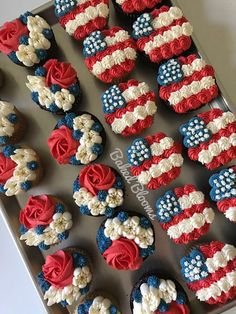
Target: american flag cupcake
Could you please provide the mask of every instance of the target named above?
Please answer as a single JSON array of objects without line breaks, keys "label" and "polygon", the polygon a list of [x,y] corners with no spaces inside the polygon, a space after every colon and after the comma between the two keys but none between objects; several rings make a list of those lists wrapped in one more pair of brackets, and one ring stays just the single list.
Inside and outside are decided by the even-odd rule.
[{"label": "american flag cupcake", "polygon": [[113,27],[106,30],[93,32],[84,40],[83,45],[83,53],[85,60],[86,65],[89,71],[96,77],[105,83],[109,83],[120,80],[130,73],[134,69],[137,55],[136,49],[136,45],[135,41],[131,38],[128,32],[123,29],[119,27]]},{"label": "american flag cupcake", "polygon": [[213,67],[209,65],[200,57],[195,54],[185,57],[182,56],[176,59],[172,59],[161,65],[158,71],[158,75],[157,80],[160,87],[159,94],[161,99],[163,99],[176,113],[185,113],[191,110],[194,110],[208,103],[218,96],[218,88],[216,84]]},{"label": "american flag cupcake", "polygon": [[82,40],[92,32],[96,30],[100,30],[106,27],[109,16],[109,0],[84,0],[80,1],[76,0],[54,0],[55,12],[56,17],[59,19],[59,22],[69,35],[74,37],[77,40]]},{"label": "american flag cupcake", "polygon": [[192,42],[190,37],[193,30],[191,25],[183,15],[183,12],[177,7],[162,6],[162,7],[151,12],[142,14],[133,24],[133,37],[137,42],[138,49],[143,52],[149,57],[152,62],[158,63],[162,61],[179,55],[190,48]]},{"label": "american flag cupcake", "polygon": [[144,82],[140,82],[136,80],[132,79],[125,83],[121,83],[118,85],[114,85],[112,86],[102,94],[102,99],[103,111],[105,115],[106,122],[110,125],[114,133],[119,134],[123,136],[128,136],[140,133],[145,129],[151,126],[157,109],[155,96],[154,92],[150,90],[149,86]]},{"label": "american flag cupcake", "polygon": [[197,298],[201,301],[210,304],[216,304],[225,303],[235,297],[236,293],[236,249],[233,245],[225,244],[219,241],[212,241],[211,243],[197,246],[196,248],[192,249],[189,254],[181,259],[181,270],[183,277],[191,291],[195,292]]},{"label": "american flag cupcake", "polygon": [[225,112],[220,109],[212,109],[210,110],[199,114],[191,119],[180,127],[180,132],[183,137],[183,144],[188,150],[188,155],[190,159],[199,162],[210,170],[216,169],[223,165],[225,165],[236,157],[236,123],[234,114],[229,111]]}]

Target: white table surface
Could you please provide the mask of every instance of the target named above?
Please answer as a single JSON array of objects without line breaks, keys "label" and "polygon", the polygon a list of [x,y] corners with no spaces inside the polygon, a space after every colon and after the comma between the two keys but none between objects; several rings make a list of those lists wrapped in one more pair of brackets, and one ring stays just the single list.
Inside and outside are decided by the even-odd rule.
[{"label": "white table surface", "polygon": [[[235,33],[236,27],[236,21],[235,17],[236,7],[236,0],[181,0],[185,8],[185,13],[192,23],[196,34],[200,42],[212,64],[215,68],[220,79],[224,84],[225,88],[233,103],[236,107],[236,95],[235,91],[236,75],[236,37]],[[0,286],[1,306],[1,314],[46,314],[38,298],[13,242],[8,233],[0,215],[0,248],[1,256],[0,260],[1,282]],[[0,13],[0,26],[5,20],[14,18],[26,10],[31,10],[47,1],[41,0],[7,0],[1,8]],[[236,310],[226,311],[225,314],[231,314],[236,313]]]}]

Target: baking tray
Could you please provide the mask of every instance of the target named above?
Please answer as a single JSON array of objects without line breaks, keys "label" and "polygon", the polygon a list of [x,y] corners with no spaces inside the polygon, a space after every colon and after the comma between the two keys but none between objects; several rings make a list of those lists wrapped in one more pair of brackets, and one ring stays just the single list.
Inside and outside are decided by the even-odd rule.
[{"label": "baking tray", "polygon": [[[42,253],[36,248],[27,246],[19,240],[18,230],[19,226],[18,217],[20,208],[23,208],[30,194],[36,195],[42,193],[54,194],[66,202],[72,211],[74,221],[74,225],[67,240],[49,250],[43,254],[50,254],[59,249],[71,246],[79,246],[87,250],[93,259],[94,271],[93,289],[100,289],[109,291],[118,300],[123,314],[130,314],[129,297],[133,285],[144,272],[156,269],[160,274],[168,272],[170,276],[177,279],[184,287],[189,297],[193,314],[218,314],[236,306],[236,300],[219,307],[211,306],[198,302],[194,296],[189,292],[180,275],[179,259],[186,253],[187,246],[174,244],[160,227],[157,221],[153,221],[156,237],[156,250],[154,255],[146,260],[140,270],[133,272],[113,270],[106,265],[98,251],[95,239],[97,230],[104,218],[96,218],[80,215],[72,197],[72,184],[81,168],[69,165],[59,166],[51,156],[47,144],[47,138],[54,127],[58,118],[47,112],[42,110],[32,102],[29,90],[25,86],[26,76],[33,71],[15,65],[0,53],[0,64],[5,76],[5,84],[0,93],[1,98],[14,103],[25,115],[28,121],[28,131],[22,142],[30,146],[38,151],[42,160],[45,171],[45,176],[39,185],[24,195],[8,198],[3,196],[0,201],[1,212],[6,224],[32,280],[44,307],[47,313],[60,314],[72,313],[73,307],[65,309],[57,305],[48,308],[44,301],[35,279],[36,275],[40,270],[44,260]],[[87,70],[82,55],[82,45],[70,38],[58,23],[54,15],[52,1],[33,11],[44,17],[52,25],[59,48],[57,56],[61,61],[70,61],[77,71],[81,82],[84,96],[79,109],[90,112],[98,117],[105,127],[107,138],[104,154],[97,161],[110,165],[126,175],[129,167],[124,152],[134,138],[125,139],[114,134],[105,122],[100,101],[100,95],[108,86],[96,80]],[[157,191],[148,191],[133,181],[126,181],[126,191],[124,209],[146,213],[153,218],[156,199],[167,190],[186,183],[192,183],[207,194],[209,193],[208,179],[211,173],[202,166],[189,160],[184,153],[185,160],[180,177],[168,186]],[[158,99],[158,112],[153,125],[142,133],[143,136],[161,131],[181,142],[181,137],[177,130],[180,125],[198,112],[210,109],[209,106],[235,111],[219,79],[217,79],[221,92],[221,96],[200,110],[184,115],[178,115],[173,112]],[[228,220],[216,210],[216,218],[208,234],[199,241],[220,240],[227,243],[236,244],[235,225]],[[158,65],[139,59],[135,70],[129,77],[146,81],[157,94],[156,74]],[[111,14],[109,25],[120,25],[130,31],[130,25],[115,14],[111,4]],[[207,57],[194,36],[193,35],[194,44],[193,51],[197,52],[207,60]],[[145,199],[149,205],[145,210],[141,203]],[[173,0],[172,3],[181,7],[181,1]]]}]

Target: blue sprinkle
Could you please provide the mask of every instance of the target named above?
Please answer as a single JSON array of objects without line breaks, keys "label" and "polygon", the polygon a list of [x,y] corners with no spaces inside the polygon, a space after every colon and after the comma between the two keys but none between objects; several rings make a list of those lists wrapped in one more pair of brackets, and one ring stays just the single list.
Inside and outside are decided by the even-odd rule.
[{"label": "blue sprinkle", "polygon": [[33,171],[37,169],[38,169],[38,163],[36,161],[32,161],[27,163],[27,168]]},{"label": "blue sprinkle", "polygon": [[43,29],[42,33],[44,36],[45,37],[48,39],[52,39],[53,37],[53,31],[50,29]]},{"label": "blue sprinkle", "polygon": [[13,51],[12,52],[8,54],[8,56],[11,60],[12,61],[16,64],[21,65],[22,64],[19,60],[16,55],[16,53],[17,52]]},{"label": "blue sprinkle", "polygon": [[117,308],[113,305],[111,305],[109,311],[110,309],[110,314],[117,314],[118,312]]},{"label": "blue sprinkle", "polygon": [[47,59],[48,54],[46,50],[42,49],[36,49],[36,51],[35,51],[38,57],[41,61]]},{"label": "blue sprinkle", "polygon": [[84,205],[83,205],[81,206],[80,207],[80,211],[82,215],[90,215],[91,214],[89,209],[88,206]]},{"label": "blue sprinkle", "polygon": [[8,136],[0,136],[0,145],[4,145],[8,142],[9,138]]},{"label": "blue sprinkle", "polygon": [[68,89],[71,94],[75,96],[78,96],[80,93],[80,88],[78,84],[76,83],[74,84],[72,84]]},{"label": "blue sprinkle", "polygon": [[66,125],[71,129],[73,129],[73,121],[75,117],[76,119],[76,114],[72,113],[68,113],[68,115],[67,113],[65,117],[66,123]]},{"label": "blue sprinkle", "polygon": [[22,223],[19,228],[19,231],[21,235],[25,234],[28,230]]},{"label": "blue sprinkle", "polygon": [[136,291],[135,289],[132,295],[133,298],[135,302],[140,303],[142,302],[142,295],[140,290],[138,288]]},{"label": "blue sprinkle", "polygon": [[81,137],[83,136],[83,132],[82,132],[79,130],[74,130],[72,134],[72,135],[75,140],[80,141]]},{"label": "blue sprinkle", "polygon": [[80,184],[78,179],[76,179],[73,184],[73,193],[77,191],[79,191],[80,187]]},{"label": "blue sprinkle", "polygon": [[18,116],[16,114],[12,113],[11,113],[9,114],[8,114],[7,118],[9,122],[14,123],[12,124],[16,124],[18,121]]},{"label": "blue sprinkle", "polygon": [[151,227],[151,222],[146,217],[142,217],[141,216],[140,221],[139,223],[142,228],[147,229]]},{"label": "blue sprinkle", "polygon": [[69,161],[70,164],[75,165],[81,165],[81,161],[76,158],[76,156],[72,156]]},{"label": "blue sprinkle", "polygon": [[103,146],[101,144],[97,144],[97,143],[93,145],[91,149],[93,151],[91,152],[97,155],[101,155],[103,151]]},{"label": "blue sprinkle", "polygon": [[113,186],[113,187],[117,189],[123,189],[124,188],[124,184],[122,179],[119,175],[118,177],[117,175],[116,180]]},{"label": "blue sprinkle", "polygon": [[91,130],[92,130],[99,133],[102,132],[103,128],[101,124],[99,122],[95,122],[92,126]]},{"label": "blue sprinkle", "polygon": [[25,35],[21,36],[19,40],[19,44],[28,45],[29,41],[29,37]]},{"label": "blue sprinkle", "polygon": [[51,103],[53,104],[50,104],[49,108],[48,108],[51,112],[55,113],[59,111],[60,110],[55,103]]},{"label": "blue sprinkle", "polygon": [[61,87],[57,84],[53,84],[50,86],[50,91],[51,89],[52,93],[56,94],[55,93],[61,90]]},{"label": "blue sprinkle", "polygon": [[89,291],[89,285],[88,285],[84,288],[80,289],[81,295],[86,295]]},{"label": "blue sprinkle", "polygon": [[177,295],[176,303],[177,302],[179,304],[185,304],[187,301],[185,293],[181,292],[180,291]]},{"label": "blue sprinkle", "polygon": [[158,288],[160,284],[160,280],[155,276],[150,276],[147,281],[147,284],[152,287],[157,288]]},{"label": "blue sprinkle", "polygon": [[40,250],[44,251],[49,249],[51,247],[48,245],[44,244],[44,242],[41,242],[38,246]]},{"label": "blue sprinkle", "polygon": [[4,184],[0,184],[0,193],[1,193],[5,194],[6,190],[5,188],[4,190]]},{"label": "blue sprinkle", "polygon": [[64,213],[65,209],[65,206],[61,203],[57,203],[55,206],[55,212],[58,213]]},{"label": "blue sprinkle", "polygon": [[23,14],[21,15],[20,16],[19,18],[23,24],[27,25],[28,16],[32,16],[34,15],[30,12],[28,11]]},{"label": "blue sprinkle", "polygon": [[20,185],[22,190],[26,191],[30,189],[32,186],[32,182],[28,180],[26,181],[21,183]]},{"label": "blue sprinkle", "polygon": [[35,229],[35,231],[38,235],[43,234],[45,227],[46,226],[38,225]]},{"label": "blue sprinkle", "polygon": [[100,190],[98,193],[97,198],[98,196],[98,200],[102,202],[103,201],[105,201],[108,194],[109,193],[105,190]]},{"label": "blue sprinkle", "polygon": [[5,147],[4,147],[2,152],[5,157],[10,158],[10,156],[15,154],[14,151],[18,148],[20,147],[17,145],[9,145]]},{"label": "blue sprinkle", "polygon": [[60,304],[63,305],[61,306],[65,308],[66,307],[69,305],[67,301],[65,300],[61,301]]},{"label": "blue sprinkle", "polygon": [[46,69],[43,67],[38,67],[35,71],[35,76],[40,76],[45,77],[47,73]]},{"label": "blue sprinkle", "polygon": [[118,213],[117,217],[121,222],[125,222],[129,217],[128,213],[126,212],[122,212]]},{"label": "blue sprinkle", "polygon": [[59,236],[57,236],[60,241],[66,240],[69,236],[69,231],[67,230],[59,234],[57,235]]},{"label": "blue sprinkle", "polygon": [[162,313],[166,312],[168,310],[168,306],[166,302],[165,302],[162,298],[158,307],[158,311]]},{"label": "blue sprinkle", "polygon": [[115,211],[114,208],[108,207],[107,207],[105,211],[105,216],[108,217],[112,217],[113,216]]}]

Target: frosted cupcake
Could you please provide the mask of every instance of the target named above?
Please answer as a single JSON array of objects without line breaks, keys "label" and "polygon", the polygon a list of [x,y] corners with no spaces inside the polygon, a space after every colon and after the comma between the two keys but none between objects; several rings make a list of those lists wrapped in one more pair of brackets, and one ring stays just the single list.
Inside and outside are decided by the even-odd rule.
[{"label": "frosted cupcake", "polygon": [[190,312],[187,296],[185,292],[178,282],[168,279],[160,279],[158,275],[153,273],[143,275],[135,285],[132,291],[130,299],[131,310],[133,314],[147,313],[152,314],[159,314],[163,313],[170,314],[189,314]]},{"label": "frosted cupcake", "polygon": [[233,245],[225,244],[219,241],[213,241],[208,244],[200,245],[195,248],[186,256],[181,259],[181,271],[184,279],[188,286],[195,294],[198,300],[211,304],[216,304],[225,303],[230,300],[235,298],[236,294],[236,281],[235,277],[236,273],[236,249]]},{"label": "frosted cupcake", "polygon": [[151,12],[142,14],[134,23],[132,36],[137,42],[138,49],[146,55],[153,62],[158,63],[164,60],[166,60],[179,55],[190,48],[191,44],[192,26],[183,15],[183,12],[177,7],[162,6],[162,7]]},{"label": "frosted cupcake", "polygon": [[101,124],[98,119],[91,115],[87,113],[82,113],[77,115],[72,113],[66,115],[63,119],[59,120],[56,126],[52,132],[48,140],[48,145],[51,153],[54,159],[60,164],[86,165],[97,159],[101,155],[103,151],[103,146],[105,139],[105,133],[103,128]]},{"label": "frosted cupcake", "polygon": [[119,270],[136,270],[140,268],[146,258],[154,253],[155,247],[154,230],[150,220],[143,215],[121,211],[113,216],[113,218],[107,218],[100,227],[97,234],[97,243],[99,251],[108,265],[114,269]]},{"label": "frosted cupcake", "polygon": [[106,165],[100,164],[94,164],[85,167],[81,170],[73,185],[73,196],[75,203],[79,206],[81,214],[85,215],[94,216],[101,216],[105,215],[109,217],[113,215],[116,208],[122,205],[124,200],[124,194],[123,190],[125,186],[121,177],[115,170],[110,167]]},{"label": "frosted cupcake", "polygon": [[42,170],[39,158],[36,152],[32,149],[24,147],[17,145],[10,145],[3,148],[2,152],[0,154],[0,192],[8,196],[18,195],[19,194],[25,192],[38,183],[42,175]]},{"label": "frosted cupcake", "polygon": [[25,120],[22,114],[16,109],[14,105],[8,102],[4,101],[0,101],[0,145],[6,145],[16,143],[23,137],[25,131],[25,127],[26,125]]},{"label": "frosted cupcake", "polygon": [[191,160],[200,162],[203,165],[210,170],[214,170],[236,158],[236,122],[234,114],[229,111],[225,112],[220,109],[211,109],[211,110],[201,113],[191,119],[180,127],[180,132],[183,137],[183,144],[188,150],[188,155]]},{"label": "frosted cupcake", "polygon": [[131,166],[130,170],[132,175],[137,177],[138,181],[149,189],[154,190],[159,188],[168,184],[179,176],[181,171],[181,167],[183,163],[183,158],[181,154],[182,148],[180,144],[175,142],[172,138],[168,137],[163,133],[157,133],[154,135],[143,138],[142,137],[135,139],[127,151],[128,161]]},{"label": "frosted cupcake", "polygon": [[20,229],[20,240],[25,241],[26,245],[31,246],[38,246],[42,250],[47,250],[52,246],[59,243],[64,240],[68,238],[70,230],[72,226],[72,218],[71,214],[67,210],[65,204],[55,197],[51,195],[45,195],[30,196],[24,208],[20,212],[19,220],[21,224]]},{"label": "frosted cupcake", "polygon": [[47,256],[41,272],[37,276],[38,283],[42,291],[44,299],[47,301],[47,305],[50,306],[57,303],[65,307],[76,302],[81,302],[88,293],[89,292],[92,279],[92,271],[90,259],[86,253],[78,248],[66,248],[68,249],[58,251],[53,254]]},{"label": "frosted cupcake", "polygon": [[59,20],[59,22],[69,35],[74,37],[77,40],[83,40],[87,36],[94,31],[98,30],[102,30],[106,26],[109,16],[109,0],[87,0],[81,1],[73,0],[69,1],[65,0],[54,0],[55,14]]},{"label": "frosted cupcake", "polygon": [[31,92],[31,96],[33,101],[43,109],[56,114],[64,114],[71,111],[76,110],[81,98],[81,90],[79,81],[75,69],[69,63],[61,62],[55,59],[50,59],[42,66],[36,69],[35,75],[31,76],[32,75],[27,76],[28,81],[26,85]]},{"label": "frosted cupcake", "polygon": [[209,180],[209,183],[211,187],[210,195],[212,200],[217,203],[218,210],[224,213],[225,217],[236,224],[236,167],[232,166],[212,175]]},{"label": "frosted cupcake", "polygon": [[211,101],[218,96],[218,88],[216,84],[214,70],[212,66],[206,64],[206,62],[201,58],[194,54],[187,57],[180,57],[176,59],[172,59],[162,64],[159,68],[157,80],[160,87],[159,92],[160,98],[164,100],[176,113],[185,113],[189,111],[197,109]]},{"label": "frosted cupcake", "polygon": [[135,66],[136,59],[137,55],[135,42],[130,36],[127,31],[119,27],[113,27],[106,30],[100,31],[96,31],[92,33],[84,40],[83,45],[83,53],[85,60],[86,65],[89,71],[96,77],[100,80],[106,83],[110,83],[121,80],[127,75],[132,72]]},{"label": "frosted cupcake", "polygon": [[202,192],[197,190],[194,185],[183,185],[185,186],[176,188],[172,191],[170,190],[157,200],[156,205],[157,210],[156,212],[156,216],[163,230],[165,230],[170,238],[177,244],[186,244],[190,241],[199,239],[200,237],[208,232],[210,227],[214,220],[215,214],[209,203],[205,198],[205,196]]},{"label": "frosted cupcake", "polygon": [[102,99],[103,111],[105,115],[106,122],[110,125],[114,133],[123,135],[124,137],[137,134],[141,132],[152,125],[157,108],[156,103],[156,98],[154,92],[150,90],[149,86],[144,82],[140,82],[136,80],[132,79],[125,83],[121,83],[117,85],[114,85],[107,90],[102,94]]},{"label": "frosted cupcake", "polygon": [[55,48],[55,40],[53,32],[51,28],[47,22],[41,17],[37,15],[33,15],[31,12],[27,12],[18,18],[10,22],[6,22],[0,29],[0,51],[6,55],[15,63],[22,66],[31,67],[38,65],[44,62],[51,57]]}]

